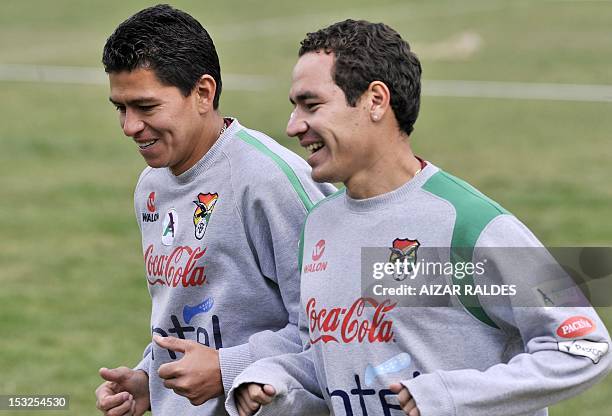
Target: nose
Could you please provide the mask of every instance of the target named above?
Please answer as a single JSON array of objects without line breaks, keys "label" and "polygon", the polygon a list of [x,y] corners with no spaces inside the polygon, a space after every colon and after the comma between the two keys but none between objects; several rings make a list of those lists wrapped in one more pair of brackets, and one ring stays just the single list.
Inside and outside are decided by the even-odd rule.
[{"label": "nose", "polygon": [[126,136],[133,137],[137,136],[139,132],[144,129],[144,123],[136,113],[128,108],[126,109],[124,114],[121,115],[122,128]]},{"label": "nose", "polygon": [[301,117],[297,109],[294,109],[290,115],[286,129],[286,134],[290,137],[294,137],[300,135],[304,133],[308,130],[308,125],[305,120]]}]

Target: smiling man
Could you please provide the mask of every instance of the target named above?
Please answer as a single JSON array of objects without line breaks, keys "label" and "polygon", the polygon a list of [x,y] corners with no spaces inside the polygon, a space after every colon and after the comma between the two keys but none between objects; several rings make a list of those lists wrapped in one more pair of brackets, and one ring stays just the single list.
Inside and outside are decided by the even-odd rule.
[{"label": "smiling man", "polygon": [[308,164],[264,134],[244,127],[235,119],[220,115],[219,104],[222,84],[218,58],[213,42],[204,28],[189,15],[164,4],[140,11],[118,26],[104,47],[103,62],[110,81],[110,100],[117,109],[121,127],[149,166],[140,175],[134,195],[134,206],[142,236],[146,281],[152,300],[151,331],[154,341],[145,350],[142,361],[133,369],[123,367],[99,370],[104,381],[96,391],[97,407],[106,415],[141,415],[149,409],[157,415],[225,415],[223,394],[245,367],[260,358],[301,349],[297,325],[299,298],[299,275],[297,249],[301,227],[307,212],[314,203],[335,190],[332,185],[312,183]]},{"label": "smiling man", "polygon": [[[387,416],[391,415],[436,416],[547,415],[546,406],[583,391],[610,371],[609,334],[596,313],[586,302],[555,308],[515,303],[508,295],[492,301],[478,295],[446,297],[443,304],[423,304],[397,296],[374,296],[368,290],[368,258],[394,267],[396,259],[435,256],[431,264],[449,264],[460,273],[462,263],[487,264],[487,277],[498,283],[514,284],[530,291],[533,283],[548,276],[529,267],[529,281],[523,280],[502,248],[528,247],[530,252],[544,249],[534,235],[515,217],[468,184],[414,155],[409,141],[419,111],[421,65],[399,34],[384,24],[347,20],[309,34],[302,42],[298,61],[293,70],[290,99],[294,106],[286,131],[312,152],[308,159],[314,180],[343,182],[347,187],[317,204],[306,218],[301,247],[302,268],[300,322],[304,351],[260,360],[237,377],[225,403],[231,415],[313,415],[317,414]],[[464,285],[474,277],[438,271],[432,278]]]}]

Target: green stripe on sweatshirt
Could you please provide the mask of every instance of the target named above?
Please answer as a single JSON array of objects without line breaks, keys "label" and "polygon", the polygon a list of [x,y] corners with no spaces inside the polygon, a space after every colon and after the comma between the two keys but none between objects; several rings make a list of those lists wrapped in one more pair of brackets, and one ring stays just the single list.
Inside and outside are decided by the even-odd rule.
[{"label": "green stripe on sweatshirt", "polygon": [[312,211],[324,202],[335,198],[345,192],[346,188],[343,187],[334,193],[330,195],[316,203],[308,213],[303,223],[300,235],[300,239],[298,245],[298,269],[301,273],[303,261],[304,236],[305,228],[308,217]]},{"label": "green stripe on sweatshirt", "polygon": [[260,141],[244,130],[240,130],[237,134],[238,137],[246,143],[250,144],[259,151],[273,160],[286,176],[308,212],[310,211],[314,205],[292,168],[280,157]]},{"label": "green stripe on sweatshirt", "polygon": [[[480,235],[487,224],[496,217],[503,214],[508,214],[508,211],[467,183],[443,171],[439,171],[435,174],[423,185],[423,189],[447,201],[453,205],[456,211],[456,215],[451,244],[451,261],[455,263],[472,261],[474,247]],[[459,300],[469,313],[484,323],[494,328],[498,328],[494,321],[490,318],[482,307],[476,295],[459,295]],[[461,279],[453,276],[453,283],[460,285],[474,285],[473,275],[467,275]]]}]

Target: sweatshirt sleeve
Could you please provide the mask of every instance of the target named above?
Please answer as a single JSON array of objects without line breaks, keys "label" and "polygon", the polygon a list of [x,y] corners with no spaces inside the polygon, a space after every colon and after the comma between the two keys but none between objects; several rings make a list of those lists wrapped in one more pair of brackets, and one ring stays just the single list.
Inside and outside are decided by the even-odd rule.
[{"label": "sweatshirt sleeve", "polygon": [[[528,414],[580,393],[604,378],[611,368],[609,349],[610,337],[604,325],[592,307],[583,302],[575,306],[551,307],[537,306],[524,296],[517,298],[506,297],[505,303],[499,302],[492,306],[483,303],[486,313],[499,326],[500,330],[512,334],[522,341],[524,350],[514,355],[505,362],[493,366],[483,371],[472,369],[440,370],[401,382],[412,394],[422,416],[471,416]],[[525,280],[527,276],[537,282],[547,278],[533,272],[542,268],[524,259],[510,261],[508,251],[489,249],[493,247],[534,248],[542,254],[545,250],[529,230],[515,218],[509,215],[501,215],[491,221],[481,234],[474,250],[473,263],[487,259],[488,267],[500,284],[516,284],[517,290],[533,292],[534,282]],[[517,272],[516,267],[519,263],[525,272]]]},{"label": "sweatshirt sleeve", "polygon": [[314,352],[307,341],[309,337],[306,317],[303,309],[300,307],[299,324],[299,331],[302,342],[305,347],[303,351],[296,353],[290,353],[267,358],[258,361],[248,367],[234,380],[233,384],[226,397],[226,409],[231,416],[238,416],[238,410],[235,399],[236,389],[243,384],[252,383],[273,385],[277,393],[273,401],[269,404],[261,407],[256,416],[286,415],[293,416],[318,416],[329,415],[330,411],[322,395],[316,372],[313,356]]},{"label": "sweatshirt sleeve", "polygon": [[150,365],[151,361],[151,353],[152,345],[150,342],[145,349],[143,353],[143,357],[139,363],[132,369],[137,370],[141,370],[148,374],[149,374]]},{"label": "sweatshirt sleeve", "polygon": [[[134,210],[138,227],[142,237],[142,226],[141,222],[140,213],[142,211],[142,207],[140,207],[140,203],[143,199],[140,190],[140,185],[144,177],[151,171],[151,167],[147,167],[141,173],[135,187],[134,194]],[[140,370],[144,371],[148,376],[151,360],[151,353],[152,345],[153,344],[149,343],[143,352],[143,357],[139,363],[132,369],[136,370]]]},{"label": "sweatshirt sleeve", "polygon": [[253,334],[246,344],[220,349],[219,355],[224,391],[229,391],[235,378],[250,364],[263,358],[293,352],[300,352],[302,348],[297,325],[298,321],[300,297],[298,259],[298,244],[303,223],[307,213],[313,204],[336,189],[327,184],[321,185],[313,183],[307,171],[295,173],[293,170],[288,173],[271,165],[265,175],[255,173],[247,183],[233,184],[234,191],[241,194],[237,196],[237,202],[248,242],[259,265],[262,275],[269,279],[271,284],[277,285],[288,319],[286,326],[276,331],[266,330]]},{"label": "sweatshirt sleeve", "polygon": [[235,379],[232,387],[226,397],[226,409],[231,416],[238,416],[238,411],[235,399],[235,391],[241,385],[247,383],[269,384],[273,386],[277,393],[273,401],[269,404],[261,407],[256,416],[288,415],[292,416],[305,415],[313,416],[322,415],[329,415],[329,410],[326,403],[321,394],[316,375],[314,364],[311,355],[313,350],[309,349],[298,353],[292,353],[263,359],[251,365]]}]

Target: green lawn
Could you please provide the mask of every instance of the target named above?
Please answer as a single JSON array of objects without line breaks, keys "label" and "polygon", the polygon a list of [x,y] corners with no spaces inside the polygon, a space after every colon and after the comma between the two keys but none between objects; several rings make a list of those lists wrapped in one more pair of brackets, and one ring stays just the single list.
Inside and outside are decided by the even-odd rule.
[{"label": "green lawn", "polygon": [[[97,368],[136,363],[149,337],[149,301],[143,273],[139,232],[133,215],[132,196],[137,176],[144,165],[132,142],[122,136],[114,110],[107,100],[108,86],[0,81],[0,258],[0,370],[0,394],[53,393],[71,395],[70,415],[96,415],[93,392],[98,383]],[[229,88],[222,95],[221,110],[295,148],[295,141],[285,137],[284,129],[290,109],[287,97],[291,69],[296,59],[298,44],[305,33],[346,17],[383,21],[397,28],[423,58],[424,76],[426,80],[474,80],[612,85],[612,1],[527,1],[513,0],[411,1],[319,0],[306,2],[194,1],[173,2],[198,17],[214,37],[225,74],[258,75],[270,80],[269,86],[255,92]],[[425,96],[413,140],[417,153],[475,185],[523,220],[546,245],[611,245],[612,167],[612,103],[437,97]],[[0,64],[25,64],[99,67],[101,49],[111,30],[128,15],[153,2],[133,1],[3,0],[0,15]],[[552,416],[610,415],[612,376],[586,393],[551,408]],[[477,35],[479,47],[465,56],[457,56],[453,39],[466,32]],[[612,308],[600,308],[601,317],[612,327]]]}]

